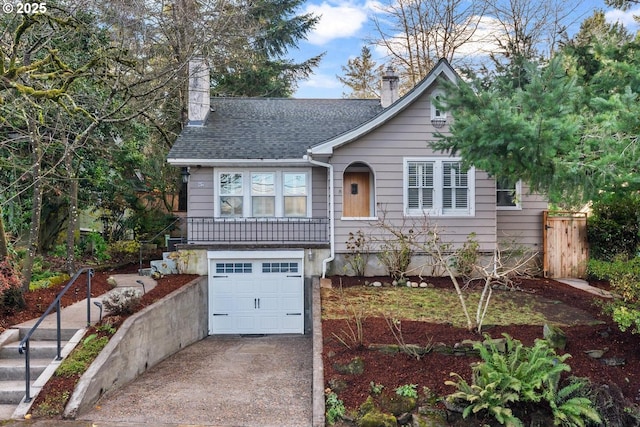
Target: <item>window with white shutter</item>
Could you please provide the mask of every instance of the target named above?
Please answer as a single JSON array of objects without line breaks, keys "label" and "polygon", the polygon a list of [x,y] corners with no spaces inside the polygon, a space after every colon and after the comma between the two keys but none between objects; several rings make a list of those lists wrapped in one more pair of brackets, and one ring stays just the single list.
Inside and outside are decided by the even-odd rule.
[{"label": "window with white shutter", "polygon": [[446,158],[448,159],[428,158],[426,159],[405,159],[404,194],[405,214],[409,215],[452,216],[474,216],[474,179],[475,173],[474,169],[464,170],[459,159]]}]

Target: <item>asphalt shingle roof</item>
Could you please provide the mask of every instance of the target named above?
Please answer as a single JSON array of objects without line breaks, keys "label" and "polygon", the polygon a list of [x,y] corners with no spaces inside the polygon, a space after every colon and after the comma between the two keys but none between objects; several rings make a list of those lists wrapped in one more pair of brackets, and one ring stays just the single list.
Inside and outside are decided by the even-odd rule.
[{"label": "asphalt shingle roof", "polygon": [[374,117],[383,110],[378,100],[326,99],[256,98],[211,98],[211,111],[204,126],[200,127],[186,127],[177,139],[169,153],[168,158],[176,159],[301,159],[309,147],[323,142],[352,129]]}]

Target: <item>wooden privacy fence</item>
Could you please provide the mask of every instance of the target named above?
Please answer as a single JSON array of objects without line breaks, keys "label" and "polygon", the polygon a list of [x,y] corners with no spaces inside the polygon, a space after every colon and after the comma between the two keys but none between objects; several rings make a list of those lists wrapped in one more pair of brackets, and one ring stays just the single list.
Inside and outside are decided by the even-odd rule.
[{"label": "wooden privacy fence", "polygon": [[565,212],[555,212],[543,211],[543,244],[544,248],[543,265],[544,276],[551,278],[565,277],[570,278],[585,278],[588,258],[587,223],[587,213]]}]

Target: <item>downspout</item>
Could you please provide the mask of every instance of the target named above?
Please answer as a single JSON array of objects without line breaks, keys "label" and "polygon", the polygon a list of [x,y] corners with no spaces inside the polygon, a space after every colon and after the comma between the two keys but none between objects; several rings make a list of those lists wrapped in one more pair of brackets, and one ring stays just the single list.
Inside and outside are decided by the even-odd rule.
[{"label": "downspout", "polygon": [[329,209],[330,231],[330,256],[322,260],[322,278],[326,277],[328,263],[334,260],[335,256],[335,225],[334,202],[334,185],[333,166],[332,164],[320,162],[312,159],[311,155],[305,155],[304,157],[310,164],[326,168],[329,176]]}]

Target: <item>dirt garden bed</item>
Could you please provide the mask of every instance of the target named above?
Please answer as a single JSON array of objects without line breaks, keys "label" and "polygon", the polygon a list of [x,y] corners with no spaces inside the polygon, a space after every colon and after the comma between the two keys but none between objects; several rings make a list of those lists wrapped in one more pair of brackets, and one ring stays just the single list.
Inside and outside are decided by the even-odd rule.
[{"label": "dirt garden bed", "polygon": [[[465,340],[480,340],[481,336],[466,329],[460,321],[461,308],[443,302],[431,307],[410,295],[426,291],[422,289],[376,288],[364,285],[364,278],[333,277],[333,290],[322,289],[325,387],[333,389],[349,411],[356,410],[372,393],[372,385],[381,385],[388,391],[407,384],[416,384],[420,394],[425,386],[440,398],[456,391],[454,387],[445,384],[452,372],[462,375],[467,381],[471,382],[471,363],[478,361],[477,357],[448,355],[431,352],[418,358],[403,353],[387,354],[370,348],[379,344],[398,344],[388,320],[395,318],[401,321],[401,336],[405,343],[426,346],[440,343],[453,347]],[[606,386],[613,396],[625,401],[621,407],[636,405],[640,399],[640,336],[620,331],[610,318],[602,314],[598,297],[553,280],[541,279],[523,279],[518,282],[519,291],[495,291],[484,331],[496,339],[505,333],[529,346],[538,338],[542,338],[543,323],[559,325],[568,337],[565,352],[572,356],[567,361],[571,368],[571,375],[589,378],[594,384]],[[354,326],[354,314],[359,308],[365,307],[361,344],[349,339],[349,325]],[[357,357],[364,361],[364,372],[359,375],[338,373],[336,367],[347,363]],[[434,293],[453,292],[453,286],[449,278],[430,278],[426,280]],[[605,354],[599,359],[591,358],[589,350],[602,350]],[[365,301],[344,303],[345,298],[354,298],[358,294]],[[389,282],[389,278],[366,278],[367,283],[377,280]],[[394,292],[405,292],[399,297],[389,297]],[[469,308],[475,315],[475,305]]]}]

